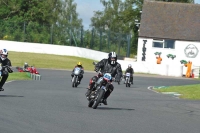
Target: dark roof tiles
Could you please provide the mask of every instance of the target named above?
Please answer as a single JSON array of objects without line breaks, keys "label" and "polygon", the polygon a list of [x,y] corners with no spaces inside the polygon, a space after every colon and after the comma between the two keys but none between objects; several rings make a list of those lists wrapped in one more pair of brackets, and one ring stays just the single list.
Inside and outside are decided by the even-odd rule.
[{"label": "dark roof tiles", "polygon": [[145,1],[143,5],[139,35],[141,37],[157,38],[170,39],[180,40],[195,41],[200,41],[200,5],[196,4],[177,3],[171,2],[149,2]]}]

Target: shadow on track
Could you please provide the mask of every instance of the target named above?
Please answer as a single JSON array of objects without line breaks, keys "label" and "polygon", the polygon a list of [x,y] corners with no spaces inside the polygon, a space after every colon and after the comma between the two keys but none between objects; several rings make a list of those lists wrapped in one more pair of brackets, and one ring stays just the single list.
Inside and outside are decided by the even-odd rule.
[{"label": "shadow on track", "polygon": [[96,109],[105,110],[119,110],[130,111],[134,111],[136,109],[132,109],[122,108],[118,108],[104,107],[99,107]]},{"label": "shadow on track", "polygon": [[0,97],[23,97],[25,96],[21,96],[11,95],[0,95]]}]

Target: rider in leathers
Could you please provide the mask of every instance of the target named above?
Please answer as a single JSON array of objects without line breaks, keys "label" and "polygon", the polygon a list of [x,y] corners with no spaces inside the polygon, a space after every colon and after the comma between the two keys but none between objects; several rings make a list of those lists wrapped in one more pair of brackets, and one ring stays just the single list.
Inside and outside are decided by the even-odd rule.
[{"label": "rider in leathers", "polygon": [[[2,88],[6,81],[9,75],[9,73],[12,73],[13,71],[11,67],[12,65],[11,66],[11,61],[7,58],[8,56],[8,51],[6,49],[2,49],[1,51],[0,49],[0,63],[3,68],[2,67],[1,73],[0,77],[1,75],[2,77],[0,81],[0,91],[4,91],[4,89]],[[6,68],[3,67],[7,66]]]},{"label": "rider in leathers", "polygon": [[[108,55],[108,59],[103,59],[95,65],[95,70],[97,73],[100,69],[100,72],[104,74],[105,73],[110,73],[112,77],[115,77],[116,74],[116,78],[115,81],[118,82],[119,82],[122,76],[122,71],[121,66],[117,61],[117,54],[114,52],[110,52]],[[86,94],[87,99],[88,97],[93,90],[92,89],[99,77],[97,76],[95,76],[90,79],[89,87],[87,88],[88,90]],[[111,91],[107,91],[104,96],[103,103],[105,105],[107,105],[107,99],[111,93],[114,89],[114,87],[112,84],[109,86],[109,90]]]}]

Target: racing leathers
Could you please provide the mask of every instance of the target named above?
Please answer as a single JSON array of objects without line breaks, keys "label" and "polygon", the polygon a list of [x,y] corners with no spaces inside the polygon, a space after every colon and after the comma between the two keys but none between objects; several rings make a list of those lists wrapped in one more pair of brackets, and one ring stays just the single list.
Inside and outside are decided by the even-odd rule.
[{"label": "racing leathers", "polygon": [[[0,91],[4,91],[4,89],[2,88],[6,81],[9,75],[9,73],[12,73],[13,71],[11,68],[11,61],[7,58],[4,60],[3,61],[0,57],[0,64],[2,67],[2,69],[0,73],[2,74],[0,76],[2,76],[0,83]],[[9,67],[4,67],[7,66]]]}]

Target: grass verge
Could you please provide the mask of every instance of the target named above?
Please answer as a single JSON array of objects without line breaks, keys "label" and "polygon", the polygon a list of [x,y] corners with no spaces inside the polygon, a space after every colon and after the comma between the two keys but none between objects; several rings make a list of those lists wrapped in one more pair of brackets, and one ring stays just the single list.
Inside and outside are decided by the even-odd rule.
[{"label": "grass verge", "polygon": [[200,84],[193,84],[195,85],[190,85],[178,86],[174,86],[158,89],[159,88],[154,88],[155,91],[160,92],[176,92],[182,95],[179,96],[179,98],[184,99],[196,100],[200,100]]},{"label": "grass verge", "polygon": [[[9,53],[9,57],[7,57],[11,60],[12,66],[17,66],[22,67],[24,63],[25,62],[26,62],[30,65],[32,65],[36,67],[36,68],[40,68],[59,69],[68,69],[72,70],[77,63],[78,62],[80,61],[82,64],[85,70],[92,71],[94,70],[94,66],[92,64],[93,60],[78,57],[70,56],[55,55],[47,54],[30,53],[24,52],[16,52],[10,51]],[[15,73],[10,73],[7,81],[16,80],[30,80],[30,78],[26,73],[14,72]]]},{"label": "grass verge", "polygon": [[28,73],[22,72],[12,72],[14,73],[10,73],[8,78],[7,81],[18,80],[31,80],[30,76],[29,78],[27,74]]},{"label": "grass verge", "polygon": [[94,66],[92,64],[93,60],[84,58],[77,57],[71,56],[54,55],[48,54],[28,53],[24,52],[11,52],[13,51],[9,52],[9,59],[11,60],[12,64],[12,66],[18,66],[22,67],[24,63],[25,62],[26,62],[30,65],[32,65],[36,67],[37,68],[43,68],[60,69],[68,69],[72,70],[77,63],[78,62],[80,61],[82,64],[85,70],[89,70],[92,71],[94,70]]}]

